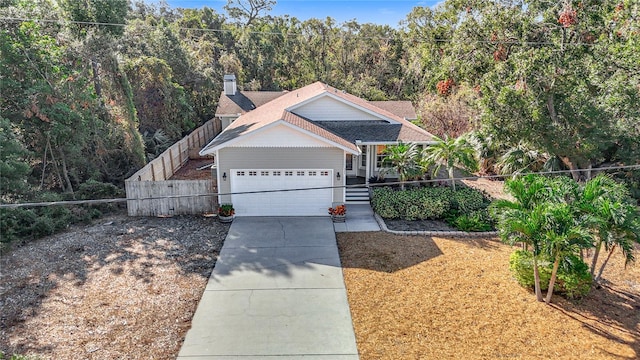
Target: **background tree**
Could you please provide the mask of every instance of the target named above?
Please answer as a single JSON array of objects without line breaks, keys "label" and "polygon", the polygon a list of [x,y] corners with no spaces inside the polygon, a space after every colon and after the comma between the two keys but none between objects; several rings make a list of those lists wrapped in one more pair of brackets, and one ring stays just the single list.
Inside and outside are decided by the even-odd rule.
[{"label": "background tree", "polygon": [[261,12],[267,12],[271,10],[276,1],[274,0],[228,0],[228,1],[224,8],[228,13],[230,17],[238,20],[239,21],[243,21],[243,26],[249,26],[258,18]]}]

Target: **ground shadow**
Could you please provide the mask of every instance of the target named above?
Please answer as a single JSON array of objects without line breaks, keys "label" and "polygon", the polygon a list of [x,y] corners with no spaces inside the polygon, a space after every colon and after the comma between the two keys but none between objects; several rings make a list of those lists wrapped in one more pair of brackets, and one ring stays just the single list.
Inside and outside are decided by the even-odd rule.
[{"label": "ground shadow", "polygon": [[396,236],[383,232],[368,232],[364,233],[342,233],[336,234],[343,268],[357,268],[390,273],[411,267],[442,255],[442,251],[430,237],[420,236]]},{"label": "ground shadow", "polygon": [[582,323],[585,328],[598,335],[629,346],[635,352],[635,356],[627,357],[612,353],[607,349],[601,348],[597,349],[611,358],[624,359],[636,359],[640,357],[640,294],[627,292],[616,288],[614,284],[609,283],[605,280],[602,285],[595,288],[583,299],[576,301],[561,300],[556,304],[551,304],[554,308],[571,318]]},{"label": "ground shadow", "polygon": [[[157,273],[177,268],[180,273],[208,278],[212,270],[229,227],[209,218],[197,216],[179,216],[171,218],[129,217],[124,213],[95,220],[93,225],[74,226],[65,232],[16,246],[0,257],[0,306],[2,310],[0,317],[0,328],[5,329],[15,328],[30,318],[39,316],[43,304],[62,284],[82,287],[98,270],[107,269],[114,277],[123,274],[136,278],[143,284],[151,283]],[[10,331],[1,331],[0,336],[0,351],[10,354],[27,352],[46,353],[51,349],[47,347],[38,348],[28,342],[10,343]]]}]

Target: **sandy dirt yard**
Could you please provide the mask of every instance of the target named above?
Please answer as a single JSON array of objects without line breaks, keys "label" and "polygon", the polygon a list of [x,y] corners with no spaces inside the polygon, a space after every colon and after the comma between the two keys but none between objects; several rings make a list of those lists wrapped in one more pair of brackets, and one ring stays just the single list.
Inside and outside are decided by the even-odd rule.
[{"label": "sandy dirt yard", "polygon": [[132,218],[125,215],[117,215],[97,220],[93,225],[73,227],[66,232],[17,246],[0,257],[0,352],[34,355],[41,359],[175,359],[181,345],[227,232],[228,225],[219,224],[216,219],[196,216],[184,216],[169,218]]},{"label": "sandy dirt yard", "polygon": [[508,257],[514,249],[495,240],[448,239],[419,236],[397,236],[381,232],[369,233],[341,233],[337,235],[352,316],[361,360],[384,359],[640,359],[640,264],[624,268],[620,254],[615,254],[604,273],[605,284],[580,301],[571,302],[555,295],[551,306],[536,301],[534,294],[518,285],[508,271]]}]

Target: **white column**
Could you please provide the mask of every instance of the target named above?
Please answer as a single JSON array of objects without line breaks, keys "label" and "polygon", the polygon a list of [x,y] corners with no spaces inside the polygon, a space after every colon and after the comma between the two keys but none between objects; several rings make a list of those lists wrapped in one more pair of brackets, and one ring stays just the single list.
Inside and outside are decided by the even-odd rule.
[{"label": "white column", "polygon": [[365,177],[366,183],[368,186],[369,182],[369,178],[373,175],[371,175],[371,166],[370,145],[365,145],[366,160],[365,171]]}]

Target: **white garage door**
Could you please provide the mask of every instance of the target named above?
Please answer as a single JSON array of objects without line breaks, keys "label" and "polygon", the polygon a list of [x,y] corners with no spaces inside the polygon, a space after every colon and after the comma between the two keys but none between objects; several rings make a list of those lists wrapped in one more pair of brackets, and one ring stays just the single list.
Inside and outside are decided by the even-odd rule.
[{"label": "white garage door", "polygon": [[[327,216],[327,210],[332,204],[332,189],[326,187],[332,186],[333,170],[311,169],[231,169],[231,197],[237,216]],[[321,189],[269,192],[260,193],[259,191],[270,190],[283,190],[313,188],[325,187]],[[248,194],[234,194],[240,192],[257,192]]]}]

